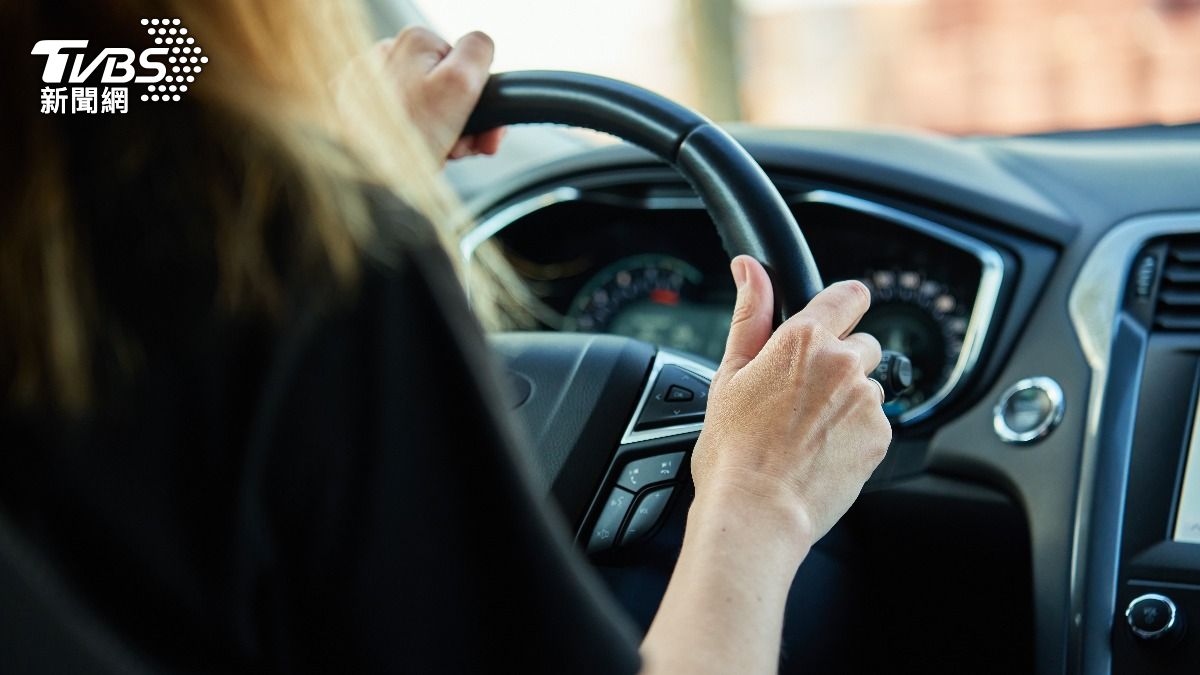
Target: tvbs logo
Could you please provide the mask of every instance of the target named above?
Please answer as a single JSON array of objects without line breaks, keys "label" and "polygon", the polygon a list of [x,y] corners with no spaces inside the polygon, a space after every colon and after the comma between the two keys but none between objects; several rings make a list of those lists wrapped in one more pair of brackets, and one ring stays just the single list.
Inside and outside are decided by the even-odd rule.
[{"label": "tvbs logo", "polygon": [[[89,46],[89,40],[42,40],[35,44],[31,53],[48,57],[41,80],[48,84],[62,84],[67,73],[67,67],[74,55],[73,64],[66,82],[72,84],[82,84],[95,74],[102,63],[104,67],[100,80],[102,84],[155,83],[162,81],[167,75],[166,61],[170,50],[166,48],[150,48],[143,51],[139,58],[131,48],[106,48],[87,65],[84,53],[64,54],[64,50],[76,49],[83,50]],[[139,75],[134,65],[135,59],[143,69],[151,70],[153,74]]]},{"label": "tvbs logo", "polygon": [[[128,105],[128,87],[106,85],[146,85],[141,101],[178,102],[208,62],[208,58],[179,19],[141,19],[155,45],[138,52],[128,48],[116,47],[105,48],[92,57],[88,55],[89,40],[41,40],[34,45],[30,55],[46,57],[41,79],[47,86],[42,89],[42,112],[46,114],[79,113],[125,113]],[[82,86],[97,80],[104,87]],[[70,109],[66,102],[70,93]]]}]

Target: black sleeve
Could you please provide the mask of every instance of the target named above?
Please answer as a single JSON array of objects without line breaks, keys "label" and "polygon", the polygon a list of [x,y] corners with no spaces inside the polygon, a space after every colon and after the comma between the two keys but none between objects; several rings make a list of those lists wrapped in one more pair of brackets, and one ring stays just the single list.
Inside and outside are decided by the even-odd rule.
[{"label": "black sleeve", "polygon": [[433,249],[406,253],[390,265],[370,264],[356,296],[346,309],[324,316],[284,349],[270,382],[276,400],[264,409],[244,484],[261,495],[262,510],[245,518],[260,546],[261,576],[255,583],[257,614],[246,629],[280,670],[326,672],[490,672],[509,665],[523,672],[590,673],[636,672],[639,667],[636,638],[624,617],[569,540],[560,520],[529,487],[527,458],[518,453],[482,333],[470,315],[444,253]]}]

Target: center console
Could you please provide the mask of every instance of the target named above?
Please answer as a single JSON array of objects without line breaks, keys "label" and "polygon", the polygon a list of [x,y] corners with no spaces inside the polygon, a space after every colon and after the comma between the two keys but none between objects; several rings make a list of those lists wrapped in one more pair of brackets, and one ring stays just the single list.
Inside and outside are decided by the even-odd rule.
[{"label": "center console", "polygon": [[1112,673],[1146,675],[1200,672],[1200,394],[1200,236],[1178,235],[1149,240],[1137,254],[1125,290],[1111,358],[1141,359],[1140,376],[1129,382],[1108,381],[1108,398],[1126,398],[1136,411],[1128,446],[1128,465],[1120,525],[1116,530],[1116,589],[1111,623]]}]

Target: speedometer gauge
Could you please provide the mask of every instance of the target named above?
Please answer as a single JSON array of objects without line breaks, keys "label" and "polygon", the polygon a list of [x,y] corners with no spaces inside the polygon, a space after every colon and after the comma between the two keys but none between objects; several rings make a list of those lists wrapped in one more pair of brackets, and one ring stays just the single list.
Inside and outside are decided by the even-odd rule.
[{"label": "speedometer gauge", "polygon": [[618,334],[706,356],[718,361],[722,352],[730,318],[728,306],[705,303],[701,286],[704,279],[701,272],[689,263],[671,256],[654,254],[644,254],[624,258],[600,270],[577,293],[568,310],[564,327],[569,330]]},{"label": "speedometer gauge", "polygon": [[872,307],[857,328],[876,337],[883,348],[906,354],[912,360],[914,385],[909,392],[885,405],[885,411],[891,416],[898,416],[918,406],[938,392],[947,381],[959,357],[968,325],[971,303],[953,292],[947,285],[913,270],[892,269],[888,270],[870,270],[862,280],[872,290]]}]

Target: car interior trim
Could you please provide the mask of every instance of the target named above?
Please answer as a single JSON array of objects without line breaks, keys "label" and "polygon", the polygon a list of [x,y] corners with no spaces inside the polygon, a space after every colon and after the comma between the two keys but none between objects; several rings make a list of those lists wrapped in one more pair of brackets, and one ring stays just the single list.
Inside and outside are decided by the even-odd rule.
[{"label": "car interior trim", "polygon": [[460,255],[464,263],[469,263],[477,249],[485,242],[513,223],[537,211],[557,204],[583,200],[583,193],[574,187],[560,186],[507,205],[481,220],[462,237],[459,244]]}]

